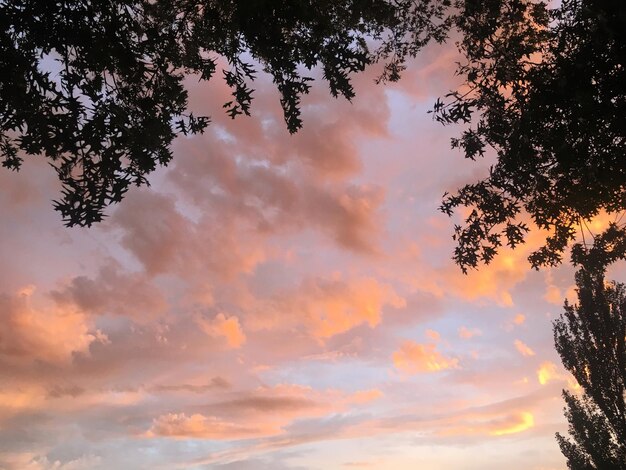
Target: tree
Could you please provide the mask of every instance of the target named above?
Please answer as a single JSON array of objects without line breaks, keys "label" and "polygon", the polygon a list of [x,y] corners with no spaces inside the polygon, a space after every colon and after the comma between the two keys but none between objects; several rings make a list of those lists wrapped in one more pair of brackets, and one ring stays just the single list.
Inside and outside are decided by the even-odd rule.
[{"label": "tree", "polygon": [[[626,167],[624,158],[626,118],[626,3],[619,0],[564,0],[552,10],[541,0],[68,0],[47,3],[35,0],[3,0],[0,4],[0,159],[5,167],[16,170],[27,155],[42,155],[53,165],[63,186],[62,196],[55,204],[68,225],[89,225],[101,219],[106,205],[120,201],[131,184],[146,184],[149,172],[171,160],[170,144],[177,134],[203,132],[210,118],[189,114],[184,79],[191,74],[204,82],[220,74],[232,90],[232,99],[224,106],[231,117],[251,112],[252,82],[259,68],[271,75],[279,92],[288,130],[295,133],[302,125],[299,109],[300,99],[311,87],[310,69],[320,68],[333,96],[353,97],[350,77],[378,60],[385,64],[380,81],[399,79],[406,60],[432,40],[441,42],[454,35],[464,59],[456,72],[466,80],[463,86],[434,103],[434,117],[445,124],[460,123],[466,128],[451,144],[473,160],[492,150],[498,158],[488,177],[444,197],[441,209],[449,215],[462,206],[472,209],[464,224],[455,227],[456,248],[454,258],[464,271],[490,261],[503,243],[514,247],[525,240],[529,217],[538,227],[551,231],[544,246],[529,257],[533,267],[556,264],[585,221],[604,211],[618,213],[626,208]],[[624,228],[616,222],[612,233],[626,239]],[[229,65],[218,72],[219,59]],[[613,252],[613,259],[625,253]]]},{"label": "tree", "polygon": [[176,135],[202,132],[209,123],[209,118],[188,113],[184,77],[191,75],[208,82],[217,72],[219,58],[228,64],[221,76],[232,89],[232,100],[223,105],[230,117],[249,113],[253,90],[248,86],[256,74],[255,64],[271,75],[279,91],[287,127],[293,133],[301,126],[299,106],[301,96],[309,91],[311,78],[301,71],[320,68],[333,96],[353,97],[350,76],[375,61],[386,61],[382,79],[397,80],[407,54],[413,54],[431,40],[442,41],[450,24],[444,17],[447,0],[230,0],[65,0],[52,2],[33,0],[4,0],[0,2],[0,158],[4,167],[17,171],[25,155],[43,155],[55,169],[63,186],[62,197],[54,203],[68,225],[89,225],[102,219],[105,206],[120,201],[131,184],[146,185],[149,172],[171,160],[170,144]]},{"label": "tree", "polygon": [[623,284],[605,283],[603,268],[598,269],[585,266],[576,273],[576,282],[578,289],[578,305],[565,304],[564,312],[554,324],[554,336],[556,348],[566,369],[572,373],[582,388],[583,394],[579,397],[567,391],[563,391],[571,440],[557,433],[557,440],[571,470],[613,470],[626,469],[626,290]]},{"label": "tree", "polygon": [[[434,105],[434,117],[444,124],[461,123],[466,127],[459,138],[453,140],[452,146],[461,148],[466,158],[475,159],[490,151],[495,152],[496,162],[485,179],[462,187],[456,194],[444,195],[441,210],[451,216],[459,206],[471,209],[463,224],[455,227],[456,248],[454,258],[464,271],[490,261],[503,243],[513,247],[524,241],[530,218],[538,228],[550,231],[544,245],[528,257],[533,267],[560,264],[564,251],[588,221],[603,211],[618,214],[626,209],[626,2],[615,0],[563,0],[560,7],[549,10],[543,2],[528,0],[487,0],[483,2],[467,0],[454,22],[463,35],[459,47],[465,58],[457,72],[466,80],[461,92],[455,90]],[[612,250],[607,256],[612,259],[623,257],[626,233],[616,217],[608,232],[600,235],[609,250],[621,239],[621,252]]]}]

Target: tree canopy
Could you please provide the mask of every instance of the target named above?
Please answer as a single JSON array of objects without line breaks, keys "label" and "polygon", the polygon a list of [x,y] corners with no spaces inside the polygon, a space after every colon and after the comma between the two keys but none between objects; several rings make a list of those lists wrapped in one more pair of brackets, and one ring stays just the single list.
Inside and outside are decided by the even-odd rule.
[{"label": "tree canopy", "polygon": [[[450,216],[459,206],[471,209],[464,223],[455,228],[457,244],[454,258],[464,271],[483,262],[488,263],[503,243],[513,247],[524,241],[529,221],[550,232],[543,246],[529,256],[533,267],[560,264],[565,249],[582,229],[584,223],[602,212],[619,213],[626,208],[626,4],[620,1],[588,0],[563,0],[558,8],[548,10],[544,3],[527,0],[489,0],[484,2],[466,2],[456,21],[464,37],[459,46],[467,61],[459,65],[458,72],[466,80],[462,91],[454,91],[434,105],[435,118],[442,122],[468,124],[459,139],[453,139],[453,147],[461,148],[467,158],[475,159],[490,150],[496,153],[496,162],[485,179],[465,186],[456,193],[445,196],[441,209]],[[614,236],[624,230],[616,222],[610,228]]]},{"label": "tree canopy", "polygon": [[614,469],[626,469],[626,291],[624,285],[615,283],[605,283],[603,270],[585,267],[576,274],[576,282],[578,289],[578,305],[565,304],[565,311],[554,325],[554,336],[556,348],[566,369],[571,372],[582,388],[581,397],[568,391],[563,391],[571,440],[557,433],[557,440],[571,470]]},{"label": "tree canopy", "polygon": [[[382,79],[397,79],[405,58],[431,40],[443,41],[449,24],[445,17],[448,1],[430,0],[217,0],[68,0],[52,2],[33,0],[5,0],[0,3],[0,158],[4,167],[18,169],[25,155],[43,156],[54,166],[63,185],[62,197],[54,203],[68,225],[89,225],[102,219],[105,206],[121,200],[131,184],[146,184],[148,173],[172,160],[170,145],[175,135],[203,132],[210,118],[189,113],[184,78],[192,74],[205,82],[220,74],[232,91],[232,99],[223,105],[230,116],[249,113],[253,90],[249,87],[256,74],[255,65],[271,75],[279,91],[287,128],[294,133],[301,125],[299,106],[301,96],[309,90],[312,78],[301,73],[319,66],[333,96],[353,97],[350,76],[375,61],[386,61]],[[229,66],[218,70],[220,59]]]},{"label": "tree canopy", "polygon": [[[44,156],[56,170],[64,190],[55,204],[68,225],[89,225],[102,219],[104,207],[121,200],[130,186],[146,184],[149,173],[172,159],[170,144],[176,135],[203,132],[210,118],[189,113],[184,78],[191,75],[203,81],[222,78],[232,90],[232,99],[223,105],[230,117],[249,113],[253,95],[252,82],[260,70],[270,74],[279,92],[287,128],[293,133],[301,127],[300,98],[310,90],[313,69],[320,69],[332,95],[353,98],[351,76],[377,61],[385,64],[380,80],[398,80],[407,60],[429,42],[455,37],[463,59],[456,70],[465,83],[434,104],[434,118],[445,124],[462,124],[462,132],[451,144],[473,160],[492,151],[497,159],[487,177],[444,197],[441,210],[451,216],[460,207],[470,208],[468,217],[455,228],[455,260],[464,271],[490,262],[503,244],[514,247],[523,242],[532,224],[550,232],[543,246],[529,257],[533,267],[560,264],[564,252],[586,221],[603,212],[618,214],[626,208],[626,166],[624,156],[626,125],[626,3],[618,0],[564,0],[554,9],[541,0],[144,0],[68,0],[50,3],[32,0],[5,0],[0,2],[0,158],[4,167],[17,170],[25,156]],[[626,233],[617,220],[595,240],[610,252],[607,259],[623,258]]]}]

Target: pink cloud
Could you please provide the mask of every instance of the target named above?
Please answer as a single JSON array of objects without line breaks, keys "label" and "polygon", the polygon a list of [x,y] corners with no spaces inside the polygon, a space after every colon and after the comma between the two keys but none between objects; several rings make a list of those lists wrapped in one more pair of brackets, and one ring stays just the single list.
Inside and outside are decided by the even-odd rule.
[{"label": "pink cloud", "polygon": [[243,331],[238,318],[235,316],[227,316],[223,313],[218,313],[215,317],[209,320],[203,317],[198,317],[196,321],[200,327],[207,335],[217,337],[223,337],[226,341],[228,347],[234,349],[239,348],[246,342],[246,337]]},{"label": "pink cloud", "polygon": [[108,313],[130,317],[139,322],[149,321],[162,314],[167,310],[168,304],[161,290],[155,286],[141,273],[132,273],[124,272],[117,262],[111,260],[103,265],[93,279],[86,276],[80,276],[73,278],[70,282],[58,289],[51,292],[52,297],[60,306],[69,306],[74,305],[84,312],[97,315]]},{"label": "pink cloud", "polygon": [[0,310],[3,315],[4,328],[0,336],[0,354],[6,357],[12,357],[17,359],[38,360],[46,362],[71,362],[74,353],[88,354],[90,345],[96,342],[105,343],[109,340],[101,331],[94,328],[84,312],[72,306],[60,307],[53,305],[35,306],[34,287],[29,287],[14,295],[0,295]]},{"label": "pink cloud", "polygon": [[280,429],[269,426],[257,428],[230,422],[222,420],[214,416],[205,416],[201,414],[193,414],[188,416],[184,413],[169,413],[160,416],[154,420],[152,426],[146,434],[146,437],[169,437],[185,439],[191,438],[225,440],[234,439],[242,439],[256,437],[273,435],[279,433]]},{"label": "pink cloud", "polygon": [[[277,98],[266,78],[260,80],[252,117],[231,121],[219,107],[228,94],[219,81],[191,91],[193,105],[214,107],[213,122],[206,135],[176,140],[172,165],[151,175],[152,188],[133,189],[101,226],[66,231],[48,205],[58,189],[44,162],[35,173],[1,176],[0,206],[9,219],[0,229],[4,241],[0,277],[7,293],[26,283],[38,284],[40,296],[28,289],[0,298],[6,331],[0,334],[0,361],[4,367],[0,387],[0,419],[7,445],[34,450],[8,466],[9,457],[0,453],[0,468],[72,468],[76,448],[102,453],[102,462],[85,460],[85,465],[121,468],[130,460],[140,466],[195,467],[207,450],[209,466],[243,460],[250,468],[263,460],[280,469],[283,448],[306,443],[332,468],[342,464],[327,450],[350,438],[364,439],[366,455],[356,460],[384,468],[406,466],[404,449],[396,460],[375,458],[390,432],[398,445],[410,438],[410,452],[422,460],[414,441],[416,430],[422,443],[522,442],[531,433],[535,436],[560,414],[558,370],[546,369],[541,406],[525,396],[491,408],[473,408],[538,386],[518,379],[533,374],[534,361],[522,361],[520,370],[512,370],[507,360],[512,338],[489,329],[514,316],[502,308],[528,300],[517,289],[533,282],[522,258],[505,250],[492,266],[464,277],[450,261],[452,221],[434,215],[441,193],[488,170],[488,160],[475,171],[449,156],[448,138],[454,129],[436,127],[429,116],[419,119],[431,91],[448,86],[449,50],[427,50],[431,64],[413,64],[406,76],[420,79],[417,84],[404,82],[389,88],[371,86],[372,73],[357,77],[355,102],[329,101],[323,85],[303,99],[304,130],[293,137],[286,132]],[[438,317],[445,325],[461,325],[465,307],[472,302],[481,304],[481,324],[491,343],[453,375],[433,372],[459,368],[462,356],[474,354],[461,340],[457,358],[435,330],[425,330],[425,343],[396,340],[410,332],[421,335],[423,322]],[[534,346],[546,343],[540,328],[525,331]],[[431,467],[460,468],[437,456]],[[543,308],[544,283],[533,300]],[[380,374],[390,360],[398,373]],[[209,443],[213,440],[255,439],[254,441]],[[280,383],[301,378],[309,386]],[[158,439],[136,446],[138,437]],[[72,455],[62,462],[55,456]],[[423,373],[410,380],[404,375]]]},{"label": "pink cloud", "polygon": [[393,288],[372,278],[363,278],[351,280],[316,278],[307,278],[296,289],[278,294],[272,299],[260,302],[259,311],[251,321],[259,328],[282,329],[301,324],[316,338],[325,339],[347,331],[362,324],[366,324],[373,328],[380,323],[383,308],[388,305],[395,308],[403,308],[407,302],[396,293]]},{"label": "pink cloud", "polygon": [[247,236],[235,220],[222,220],[220,224],[208,218],[202,218],[196,222],[183,215],[176,207],[174,200],[166,195],[147,191],[138,191],[126,198],[125,202],[112,218],[113,223],[124,231],[120,243],[131,252],[143,265],[148,274],[175,273],[183,277],[194,276],[206,271],[223,278],[230,278],[241,273],[250,273],[266,257],[260,243]]},{"label": "pink cloud", "polygon": [[319,417],[344,410],[350,407],[364,405],[383,396],[381,391],[374,389],[358,391],[350,394],[335,389],[320,391],[309,387],[293,384],[279,384],[273,387],[260,387],[253,391],[241,394],[230,400],[220,401],[204,407],[204,413],[167,413],[154,419],[151,428],[145,433],[146,437],[200,438],[205,439],[239,439],[267,437],[285,433],[286,428],[297,419]]},{"label": "pink cloud", "polygon": [[191,102],[204,112],[212,110],[213,127],[219,127],[222,132],[226,132],[237,145],[237,153],[253,160],[265,160],[277,165],[286,162],[298,162],[304,164],[313,176],[325,178],[344,178],[357,172],[361,166],[357,143],[364,138],[385,136],[390,112],[384,87],[371,86],[376,72],[372,70],[354,77],[354,85],[359,99],[352,102],[343,99],[329,100],[326,88],[320,83],[315,83],[309,94],[302,97],[301,110],[305,125],[297,134],[291,135],[287,132],[275,87],[267,75],[261,73],[255,82],[254,105],[252,110],[253,118],[244,117],[232,120],[216,105],[229,100],[230,90],[221,83],[207,87],[189,81]]},{"label": "pink cloud", "polygon": [[442,338],[441,337],[440,333],[436,331],[431,329],[427,329],[425,333],[428,338],[434,341],[438,341]]},{"label": "pink cloud", "polygon": [[[232,154],[239,154],[236,147],[229,152],[216,150],[206,155],[201,154],[192,141],[185,144],[187,148],[168,176],[189,200],[206,214],[229,214],[229,218],[242,226],[256,229],[261,236],[284,233],[292,233],[296,230],[315,229],[333,240],[341,246],[359,252],[375,252],[381,227],[379,210],[384,198],[384,190],[374,185],[359,185],[329,181],[319,181],[311,177],[308,171],[297,164],[287,165],[273,165],[265,161],[261,164],[242,158],[233,158]],[[220,148],[227,145],[210,136],[202,137],[207,140],[208,147]]]},{"label": "pink cloud", "polygon": [[533,414],[528,411],[517,411],[496,417],[482,416],[478,414],[470,415],[460,420],[461,424],[450,424],[438,433],[442,436],[487,436],[485,435],[498,436],[521,433],[530,429],[535,426],[535,420]]},{"label": "pink cloud", "polygon": [[545,385],[554,380],[561,380],[561,374],[558,370],[556,364],[549,361],[544,361],[546,362],[542,362],[537,372],[537,376],[538,380],[541,385]]},{"label": "pink cloud", "polygon": [[0,452],[0,462],[4,470],[88,470],[102,466],[103,460],[100,456],[88,454],[64,461],[56,459],[51,459],[46,456],[36,452]]},{"label": "pink cloud", "polygon": [[557,305],[561,305],[564,300],[562,296],[561,292],[559,288],[553,285],[549,285],[546,289],[546,292],[544,296],[545,300],[550,303]]},{"label": "pink cloud", "polygon": [[370,389],[368,390],[364,390],[355,392],[350,398],[350,401],[357,404],[366,404],[379,399],[384,396],[383,392],[377,389]]},{"label": "pink cloud", "polygon": [[535,352],[526,344],[517,338],[514,342],[516,348],[521,355],[526,357],[530,357],[535,355]]},{"label": "pink cloud", "polygon": [[435,344],[422,344],[416,343],[410,340],[405,340],[401,345],[399,350],[393,353],[393,364],[399,370],[406,373],[413,374],[427,372],[434,372],[457,368],[459,367],[459,359],[445,356],[437,350]]},{"label": "pink cloud", "polygon": [[476,328],[468,328],[464,326],[461,326],[458,331],[458,334],[460,338],[465,339],[470,339],[476,336],[480,336],[482,334],[481,330],[480,330]]}]

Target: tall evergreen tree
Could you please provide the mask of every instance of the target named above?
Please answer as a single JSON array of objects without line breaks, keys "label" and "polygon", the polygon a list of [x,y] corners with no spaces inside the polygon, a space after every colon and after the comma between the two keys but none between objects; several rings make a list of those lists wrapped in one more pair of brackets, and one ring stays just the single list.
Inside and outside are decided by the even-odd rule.
[{"label": "tall evergreen tree", "polygon": [[566,405],[565,413],[569,423],[569,439],[557,433],[557,440],[571,470],[593,470],[626,469],[626,290],[623,284],[605,282],[604,269],[588,264],[575,275],[578,289],[578,304],[572,305],[565,303],[564,312],[554,324],[554,336],[556,348],[566,369],[571,372],[582,388],[583,392],[580,397],[568,391],[563,392]]}]

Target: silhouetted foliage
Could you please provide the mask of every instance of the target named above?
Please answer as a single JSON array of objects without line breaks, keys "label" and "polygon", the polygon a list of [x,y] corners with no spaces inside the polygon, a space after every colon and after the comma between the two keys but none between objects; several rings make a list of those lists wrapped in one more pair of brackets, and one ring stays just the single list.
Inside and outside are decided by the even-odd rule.
[{"label": "silhouetted foliage", "polygon": [[[89,225],[102,219],[105,206],[121,200],[131,184],[147,184],[146,176],[159,165],[166,165],[172,157],[169,145],[176,135],[203,132],[210,118],[189,113],[184,78],[191,74],[204,81],[220,74],[232,91],[232,99],[223,105],[231,117],[250,112],[255,64],[271,75],[278,90],[288,129],[294,133],[301,125],[299,106],[301,96],[309,91],[311,78],[302,72],[319,67],[332,95],[350,99],[354,93],[349,77],[376,60],[387,61],[380,80],[397,80],[407,55],[412,55],[431,39],[442,41],[450,24],[445,15],[449,0],[243,0],[71,0],[51,1],[29,0],[1,0],[0,5],[0,153],[3,166],[18,170],[24,155],[40,155],[50,160],[63,184],[63,196],[55,204],[68,225]],[[220,60],[228,66],[218,71]]]},{"label": "silhouetted foliage", "polygon": [[102,219],[105,206],[121,200],[131,184],[147,184],[147,174],[171,160],[170,144],[176,135],[203,132],[210,118],[189,113],[184,78],[191,75],[205,81],[218,76],[232,89],[232,98],[223,106],[229,115],[249,114],[253,94],[252,83],[259,69],[270,74],[279,92],[287,127],[293,133],[301,127],[300,98],[310,90],[313,68],[319,68],[333,96],[353,97],[350,77],[377,60],[386,63],[379,81],[398,80],[407,57],[413,56],[429,41],[443,42],[452,27],[465,60],[457,67],[466,84],[435,103],[434,115],[441,123],[462,123],[466,129],[452,143],[473,160],[493,148],[498,159],[487,178],[445,197],[441,209],[449,215],[462,206],[472,209],[464,224],[454,229],[458,244],[454,257],[463,270],[491,260],[502,243],[514,247],[526,239],[526,213],[538,227],[551,231],[545,245],[529,258],[534,267],[557,264],[582,223],[602,211],[616,212],[625,209],[626,166],[623,157],[626,128],[626,3],[618,0],[563,0],[561,6],[551,10],[540,0],[69,0],[50,2],[31,0],[1,0],[0,5],[0,157],[5,168],[18,169],[25,155],[42,155],[54,166],[63,185],[63,195],[55,204],[68,225],[89,225]]},{"label": "silhouetted foliage", "polygon": [[565,311],[554,324],[554,335],[556,348],[566,369],[571,372],[585,392],[579,397],[568,391],[563,392],[566,405],[566,416],[569,422],[570,440],[557,433],[557,440],[571,470],[611,470],[626,469],[626,292],[623,284],[605,283],[603,269],[583,267],[575,276],[578,289],[578,305],[565,304]]},{"label": "silhouetted foliage", "polygon": [[[467,158],[475,159],[491,149],[498,157],[487,178],[474,184],[468,184],[454,194],[444,196],[442,211],[450,215],[460,206],[471,209],[463,225],[455,226],[456,247],[454,258],[464,271],[481,263],[489,263],[503,243],[513,247],[523,242],[529,228],[524,221],[529,217],[537,226],[550,232],[543,247],[529,256],[532,267],[560,264],[565,249],[588,220],[603,211],[618,213],[626,208],[626,2],[618,0],[563,0],[560,7],[549,11],[543,2],[527,0],[466,0],[455,22],[463,35],[458,47],[466,59],[457,70],[465,80],[465,86],[435,103],[434,117],[441,122],[466,124],[466,130],[451,144],[461,149]],[[608,237],[624,236],[622,228],[614,223]],[[621,257],[616,250],[609,257]]]}]

